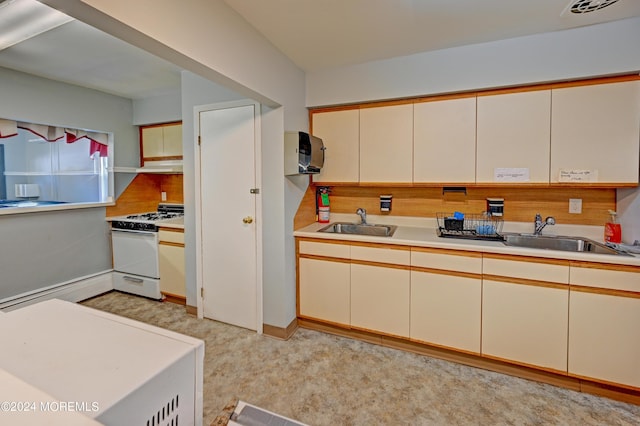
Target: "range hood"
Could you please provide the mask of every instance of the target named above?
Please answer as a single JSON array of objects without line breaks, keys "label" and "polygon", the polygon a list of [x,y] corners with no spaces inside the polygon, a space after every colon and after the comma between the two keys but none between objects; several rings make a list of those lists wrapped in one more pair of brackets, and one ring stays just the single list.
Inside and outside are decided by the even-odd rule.
[{"label": "range hood", "polygon": [[179,174],[183,173],[183,160],[162,160],[160,161],[145,161],[142,168],[135,169],[137,173],[145,173],[168,174]]}]

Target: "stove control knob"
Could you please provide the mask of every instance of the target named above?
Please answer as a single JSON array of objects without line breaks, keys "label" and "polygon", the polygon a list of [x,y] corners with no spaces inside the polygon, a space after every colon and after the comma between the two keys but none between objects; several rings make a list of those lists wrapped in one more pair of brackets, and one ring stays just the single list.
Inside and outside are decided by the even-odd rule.
[{"label": "stove control knob", "polygon": [[251,224],[253,222],[253,218],[249,216],[248,216],[244,218],[243,219],[243,223],[246,224]]}]

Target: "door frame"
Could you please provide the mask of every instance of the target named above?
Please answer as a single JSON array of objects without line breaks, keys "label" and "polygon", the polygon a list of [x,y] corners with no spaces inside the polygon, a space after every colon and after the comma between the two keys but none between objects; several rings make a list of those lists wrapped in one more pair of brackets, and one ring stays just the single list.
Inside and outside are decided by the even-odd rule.
[{"label": "door frame", "polygon": [[260,190],[255,196],[255,204],[256,250],[256,315],[257,321],[256,328],[258,335],[263,333],[263,247],[262,235],[263,231],[262,222],[262,168],[261,139],[261,110],[260,103],[248,99],[244,100],[224,102],[204,105],[194,107],[194,163],[195,185],[195,219],[196,241],[196,298],[197,318],[204,319],[203,292],[204,288],[203,277],[202,252],[202,223],[201,160],[200,146],[198,142],[200,135],[200,114],[207,111],[247,106],[254,106],[254,133],[255,173],[255,187]]}]

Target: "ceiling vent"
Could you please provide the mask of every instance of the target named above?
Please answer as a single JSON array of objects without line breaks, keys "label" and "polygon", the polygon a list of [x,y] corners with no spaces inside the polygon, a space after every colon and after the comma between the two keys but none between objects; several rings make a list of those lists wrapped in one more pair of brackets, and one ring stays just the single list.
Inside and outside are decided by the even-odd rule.
[{"label": "ceiling vent", "polygon": [[572,0],[568,7],[571,13],[576,14],[583,14],[600,10],[609,6],[619,1],[620,0]]}]

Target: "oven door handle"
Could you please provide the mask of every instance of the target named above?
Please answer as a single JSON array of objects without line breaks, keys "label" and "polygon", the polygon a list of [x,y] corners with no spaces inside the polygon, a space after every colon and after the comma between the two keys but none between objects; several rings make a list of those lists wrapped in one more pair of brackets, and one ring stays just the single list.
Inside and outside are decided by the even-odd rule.
[{"label": "oven door handle", "polygon": [[147,234],[154,235],[158,233],[155,231],[132,230],[127,229],[113,228],[112,228],[112,232],[121,232],[130,233],[143,234]]}]

